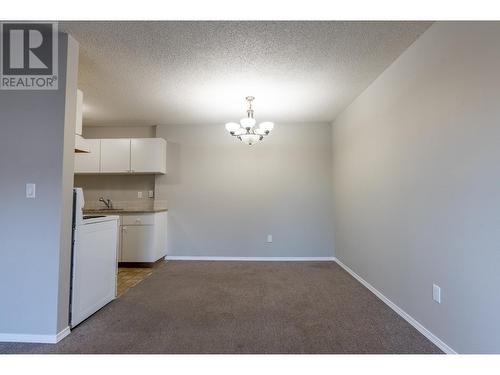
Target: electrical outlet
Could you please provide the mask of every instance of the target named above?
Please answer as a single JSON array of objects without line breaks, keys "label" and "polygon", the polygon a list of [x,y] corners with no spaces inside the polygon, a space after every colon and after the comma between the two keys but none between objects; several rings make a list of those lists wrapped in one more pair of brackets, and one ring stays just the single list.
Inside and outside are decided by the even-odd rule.
[{"label": "electrical outlet", "polygon": [[32,183],[27,183],[26,186],[26,198],[30,198],[34,199],[36,196],[36,184]]},{"label": "electrical outlet", "polygon": [[137,194],[137,198],[143,198],[143,194],[142,191],[139,191]]},{"label": "electrical outlet", "polygon": [[272,243],[273,241],[272,235],[270,234],[268,234],[267,237],[267,243]]},{"label": "electrical outlet", "polygon": [[148,195],[149,198],[154,198],[154,191],[153,190],[149,190]]},{"label": "electrical outlet", "polygon": [[440,304],[441,302],[441,289],[438,285],[434,284],[433,285],[433,300],[436,302]]}]

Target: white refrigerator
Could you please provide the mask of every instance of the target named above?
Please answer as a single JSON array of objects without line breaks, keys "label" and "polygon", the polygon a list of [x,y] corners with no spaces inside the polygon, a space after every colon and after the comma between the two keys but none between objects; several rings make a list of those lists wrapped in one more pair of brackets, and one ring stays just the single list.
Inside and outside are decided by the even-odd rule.
[{"label": "white refrigerator", "polygon": [[74,327],[116,298],[117,284],[117,265],[119,216],[83,216],[84,199],[82,188],[74,188],[72,265],[70,313],[70,326]]}]

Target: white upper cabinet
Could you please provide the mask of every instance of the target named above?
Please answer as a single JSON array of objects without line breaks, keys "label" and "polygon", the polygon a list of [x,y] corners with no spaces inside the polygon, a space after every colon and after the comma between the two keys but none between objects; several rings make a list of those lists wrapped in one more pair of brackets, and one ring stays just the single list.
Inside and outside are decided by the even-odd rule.
[{"label": "white upper cabinet", "polygon": [[131,173],[153,173],[166,174],[166,141],[162,138],[133,138],[131,141]]},{"label": "white upper cabinet", "polygon": [[80,174],[166,174],[166,141],[162,138],[119,138],[117,139],[89,139],[87,140],[91,146],[90,153],[86,154],[75,154],[75,173]]},{"label": "white upper cabinet", "polygon": [[94,174],[100,172],[100,151],[101,139],[89,139],[85,141],[89,147],[89,153],[75,153],[75,173],[84,174]]},{"label": "white upper cabinet", "polygon": [[100,172],[103,173],[118,173],[116,174],[130,173],[130,139],[101,139],[101,166]]}]

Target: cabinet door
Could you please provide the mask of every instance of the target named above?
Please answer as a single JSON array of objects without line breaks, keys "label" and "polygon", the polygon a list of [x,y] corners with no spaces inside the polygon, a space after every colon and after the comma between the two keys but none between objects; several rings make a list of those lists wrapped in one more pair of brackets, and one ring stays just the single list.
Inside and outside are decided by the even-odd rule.
[{"label": "cabinet door", "polygon": [[95,173],[99,173],[100,169],[100,163],[101,149],[100,151],[101,139],[87,139],[90,151],[89,153],[75,153],[75,165],[74,172],[82,174],[88,173],[89,174]]},{"label": "cabinet door", "polygon": [[159,212],[154,214],[155,221],[154,226],[155,224],[155,256],[154,254],[155,261],[164,257],[167,255],[167,212]]},{"label": "cabinet door", "polygon": [[130,139],[101,139],[101,173],[130,173]]},{"label": "cabinet door", "polygon": [[154,226],[150,225],[134,225],[130,226],[122,226],[121,251],[121,262],[153,262],[154,232]]},{"label": "cabinet door", "polygon": [[133,138],[131,141],[131,167],[132,173],[151,173],[166,174],[166,141],[162,138]]}]

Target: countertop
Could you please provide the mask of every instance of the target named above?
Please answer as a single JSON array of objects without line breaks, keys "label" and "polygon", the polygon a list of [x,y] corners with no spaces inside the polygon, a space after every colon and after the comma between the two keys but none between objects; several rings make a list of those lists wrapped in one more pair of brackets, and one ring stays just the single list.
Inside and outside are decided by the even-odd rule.
[{"label": "countertop", "polygon": [[168,208],[145,209],[122,209],[119,208],[115,209],[83,209],[83,215],[91,215],[95,214],[104,215],[114,214],[112,215],[129,214],[144,214],[149,213],[166,212]]}]

